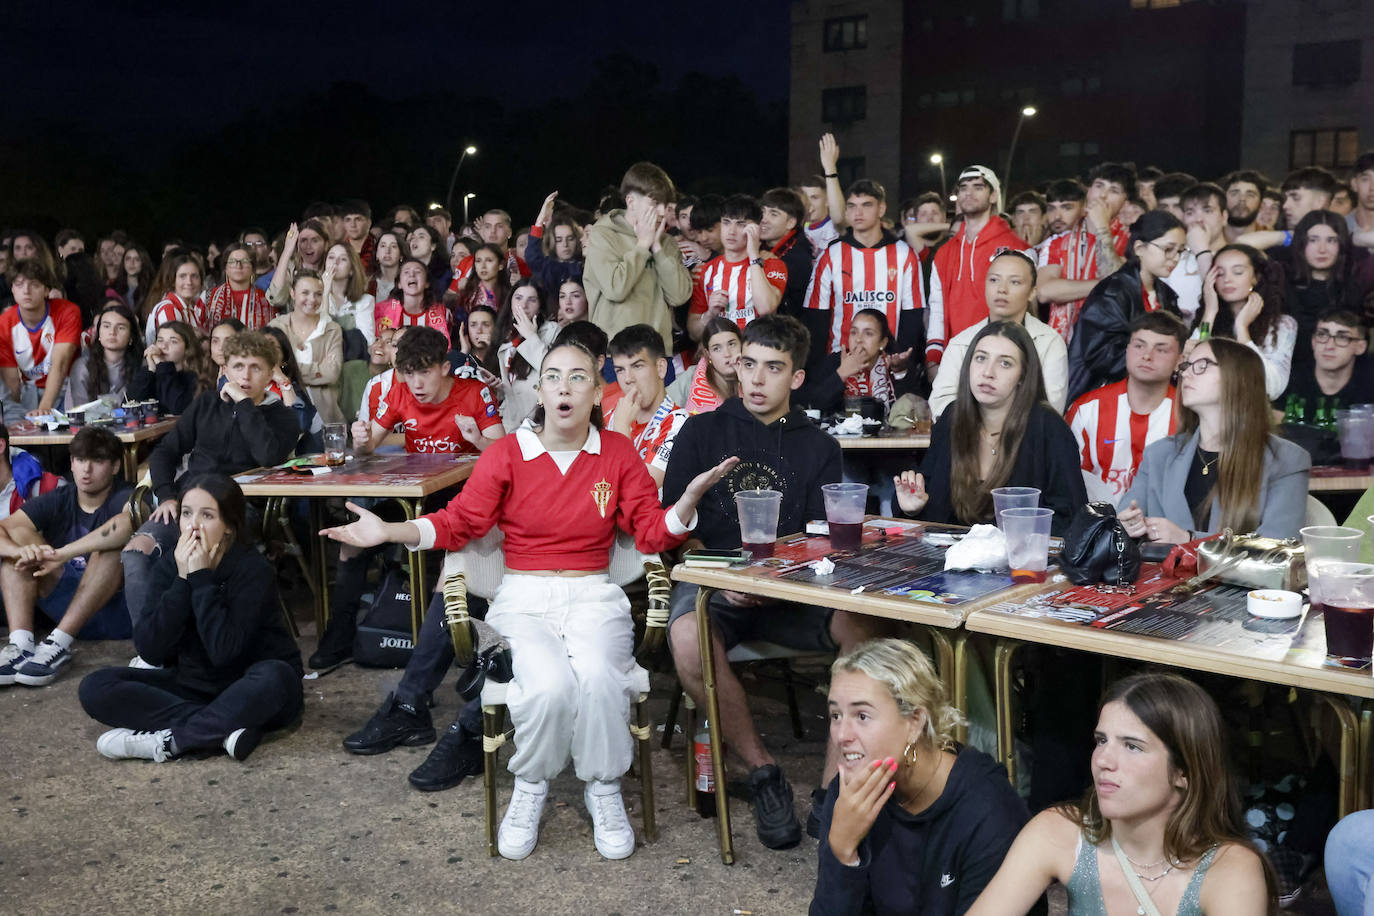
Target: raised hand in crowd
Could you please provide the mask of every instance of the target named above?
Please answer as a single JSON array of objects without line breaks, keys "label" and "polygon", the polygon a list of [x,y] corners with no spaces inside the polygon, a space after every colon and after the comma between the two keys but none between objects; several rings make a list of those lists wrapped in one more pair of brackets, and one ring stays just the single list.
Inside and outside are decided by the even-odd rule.
[{"label": "raised hand in crowd", "polygon": [[909,348],[904,352],[889,355],[889,366],[893,373],[901,373],[907,371],[910,365],[910,361],[913,354],[913,348]]},{"label": "raised hand in crowd", "polygon": [[558,195],[559,191],[553,191],[545,198],[534,224],[541,227],[547,227],[552,218],[554,203]]},{"label": "raised hand in crowd", "polygon": [[899,506],[909,515],[913,515],[921,511],[929,501],[929,495],[927,491],[923,474],[909,470],[894,478],[894,482]]}]

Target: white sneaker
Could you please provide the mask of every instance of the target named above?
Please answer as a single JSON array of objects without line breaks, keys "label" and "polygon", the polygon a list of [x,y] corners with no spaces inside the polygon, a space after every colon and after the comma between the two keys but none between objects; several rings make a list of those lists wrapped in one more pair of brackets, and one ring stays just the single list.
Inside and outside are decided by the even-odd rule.
[{"label": "white sneaker", "polygon": [[145,759],[157,762],[164,762],[173,758],[170,748],[171,740],[171,732],[167,729],[156,731],[137,731],[126,728],[116,728],[103,733],[97,740],[97,749],[100,754],[111,759]]},{"label": "white sneaker", "polygon": [[619,780],[609,782],[589,781],[584,791],[584,801],[593,821],[595,845],[599,853],[607,859],[615,860],[627,858],[633,853],[636,844],[634,831],[629,822],[620,789]]},{"label": "white sneaker", "polygon": [[163,666],[154,665],[144,660],[140,655],[135,655],[129,662],[127,667],[136,669],[153,670],[158,670]]},{"label": "white sneaker", "polygon": [[516,777],[512,797],[498,832],[498,851],[505,858],[515,860],[526,858],[536,846],[540,819],[548,794],[546,781],[535,783],[526,781]]}]

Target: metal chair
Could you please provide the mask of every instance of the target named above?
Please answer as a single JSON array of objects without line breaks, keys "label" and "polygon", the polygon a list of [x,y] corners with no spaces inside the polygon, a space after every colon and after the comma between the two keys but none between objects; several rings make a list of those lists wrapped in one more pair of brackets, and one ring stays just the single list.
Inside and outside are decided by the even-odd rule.
[{"label": "metal chair", "polygon": [[[449,626],[458,666],[470,663],[474,650],[467,606],[468,593],[492,599],[504,573],[503,537],[497,528],[486,536],[446,555],[441,581],[446,622]],[[622,587],[646,576],[649,595],[645,632],[636,651],[636,658],[647,657],[663,644],[669,611],[668,598],[671,588],[668,574],[658,557],[640,554],[629,536],[621,533],[612,549],[609,572],[611,581]],[[514,733],[506,728],[506,685],[487,680],[482,691],[485,809],[486,827],[489,855],[497,856],[497,802],[496,773],[499,749]],[[644,839],[647,844],[657,840],[654,806],[650,743],[651,727],[647,704],[650,687],[647,670],[636,664],[633,683],[637,695],[631,706],[630,731],[636,743],[636,761],[639,769]]]}]

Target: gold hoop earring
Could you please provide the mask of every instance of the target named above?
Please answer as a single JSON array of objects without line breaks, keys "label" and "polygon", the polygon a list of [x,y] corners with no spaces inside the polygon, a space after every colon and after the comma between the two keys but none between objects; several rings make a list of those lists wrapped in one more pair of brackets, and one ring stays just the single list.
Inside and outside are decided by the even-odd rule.
[{"label": "gold hoop earring", "polygon": [[906,745],[902,755],[904,761],[911,766],[915,766],[917,759],[916,748],[917,742],[913,740]]}]

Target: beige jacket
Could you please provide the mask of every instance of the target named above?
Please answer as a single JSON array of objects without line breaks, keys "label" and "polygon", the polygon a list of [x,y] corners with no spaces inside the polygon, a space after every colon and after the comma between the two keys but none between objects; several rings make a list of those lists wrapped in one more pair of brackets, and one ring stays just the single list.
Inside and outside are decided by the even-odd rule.
[{"label": "beige jacket", "polygon": [[290,313],[272,319],[269,325],[283,331],[291,345],[310,398],[324,423],[344,422],[343,414],[338,403],[338,383],[343,360],[343,347],[342,330],[339,324],[323,314],[314,331],[302,341],[292,330]]},{"label": "beige jacket", "polygon": [[680,248],[665,234],[660,252],[652,253],[637,246],[635,231],[626,220],[624,210],[613,210],[591,226],[586,248],[583,280],[589,307],[589,318],[611,336],[630,325],[645,323],[659,331],[663,338],[666,352],[672,353],[672,307],[688,302],[692,289],[692,275],[681,262]]}]

